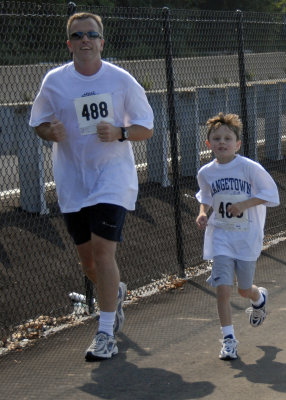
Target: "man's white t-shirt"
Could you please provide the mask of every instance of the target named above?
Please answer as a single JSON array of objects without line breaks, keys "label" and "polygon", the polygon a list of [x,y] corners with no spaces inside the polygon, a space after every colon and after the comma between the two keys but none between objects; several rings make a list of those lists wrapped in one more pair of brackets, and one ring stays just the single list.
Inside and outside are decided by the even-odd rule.
[{"label": "man's white t-shirt", "polygon": [[53,143],[53,169],[60,209],[64,213],[78,211],[82,208],[100,203],[108,203],[120,205],[129,210],[134,210],[138,191],[138,180],[131,143],[127,141],[101,142],[98,138],[96,132],[96,125],[101,121],[109,122],[118,127],[127,127],[134,124],[140,125],[149,129],[153,128],[153,112],[149,104],[144,90],[134,78],[126,71],[102,60],[102,65],[99,71],[91,76],[83,76],[76,71],[72,62],[49,71],[45,77],[33,105],[30,120],[30,126],[36,127],[45,122],[51,122],[56,119],[63,123],[67,133],[67,137],[63,142]]},{"label": "man's white t-shirt", "polygon": [[[205,165],[199,170],[197,178],[200,190],[196,195],[199,202],[211,206],[213,210],[211,215],[205,232],[204,249],[203,259],[213,259],[214,256],[223,255],[233,258],[248,261],[256,261],[261,252],[263,241],[265,220],[266,216],[266,206],[271,207],[279,205],[279,196],[277,187],[273,179],[268,173],[260,164],[245,157],[238,155],[231,162],[224,164],[220,164],[215,160]],[[238,217],[233,217],[226,211],[228,204],[232,204],[255,197],[267,201],[267,203],[249,208],[243,214]]]}]

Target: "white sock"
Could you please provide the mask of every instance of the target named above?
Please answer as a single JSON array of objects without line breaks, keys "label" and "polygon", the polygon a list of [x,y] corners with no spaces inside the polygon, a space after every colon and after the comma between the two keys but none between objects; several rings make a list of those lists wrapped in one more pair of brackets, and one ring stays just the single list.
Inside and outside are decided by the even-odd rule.
[{"label": "white sock", "polygon": [[100,311],[100,315],[99,322],[98,332],[102,332],[107,333],[107,334],[112,336],[114,335],[113,328],[115,319],[116,311],[112,312],[106,312]]},{"label": "white sock", "polygon": [[224,339],[227,336],[232,335],[234,339],[235,338],[233,325],[231,325],[227,326],[221,327],[221,329]]},{"label": "white sock", "polygon": [[251,303],[256,307],[258,307],[265,301],[264,297],[260,291],[260,296],[258,300],[256,301],[252,301],[251,299]]}]

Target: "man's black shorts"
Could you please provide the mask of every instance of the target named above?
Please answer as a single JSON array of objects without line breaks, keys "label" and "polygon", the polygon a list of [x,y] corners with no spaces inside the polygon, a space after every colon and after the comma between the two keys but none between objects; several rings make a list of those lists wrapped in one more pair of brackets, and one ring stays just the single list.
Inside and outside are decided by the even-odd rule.
[{"label": "man's black shorts", "polygon": [[63,213],[63,214],[68,231],[72,237],[76,245],[80,245],[91,240],[91,233],[109,240],[118,242],[122,242],[122,232],[125,220],[126,212],[127,211],[124,207],[112,204],[105,203],[101,203],[96,205],[83,208],[79,212]]}]

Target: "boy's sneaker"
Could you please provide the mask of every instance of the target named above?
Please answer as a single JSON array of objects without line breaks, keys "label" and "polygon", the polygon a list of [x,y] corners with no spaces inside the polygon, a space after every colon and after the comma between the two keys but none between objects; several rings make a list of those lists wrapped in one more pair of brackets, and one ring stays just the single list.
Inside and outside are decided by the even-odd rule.
[{"label": "boy's sneaker", "polygon": [[222,343],[222,347],[220,352],[219,357],[222,360],[226,360],[237,359],[237,348],[238,342],[236,339],[232,338],[225,338],[219,341]]},{"label": "boy's sneaker", "polygon": [[106,333],[102,332],[98,332],[100,333],[97,333],[92,342],[90,346],[86,351],[85,358],[88,361],[100,360],[109,359],[114,355],[118,354],[118,348],[114,336],[111,336]]},{"label": "boy's sneaker", "polygon": [[117,303],[116,313],[114,325],[113,329],[115,333],[119,332],[122,328],[125,320],[125,318],[123,310],[123,304],[126,297],[127,291],[127,286],[124,282],[120,282],[119,287]]},{"label": "boy's sneaker", "polygon": [[257,288],[263,296],[264,297],[264,301],[261,306],[257,307],[253,305],[246,310],[246,311],[249,315],[249,320],[250,324],[254,327],[258,327],[262,324],[266,317],[266,305],[268,297],[268,290],[262,287]]}]

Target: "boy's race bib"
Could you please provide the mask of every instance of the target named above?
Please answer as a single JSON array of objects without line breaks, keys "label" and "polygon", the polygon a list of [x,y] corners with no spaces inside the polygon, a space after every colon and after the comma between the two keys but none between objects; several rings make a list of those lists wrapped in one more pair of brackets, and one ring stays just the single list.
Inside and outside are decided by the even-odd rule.
[{"label": "boy's race bib", "polygon": [[114,124],[114,113],[112,101],[112,97],[110,93],[104,93],[106,94],[93,95],[74,99],[78,123],[81,135],[95,134],[97,131],[96,127],[99,122],[104,121],[109,123]]},{"label": "boy's race bib", "polygon": [[244,201],[248,199],[247,195],[241,194],[237,195],[227,194],[220,194],[214,194],[214,225],[217,227],[228,230],[239,231],[245,231],[249,229],[249,225],[248,210],[246,210],[240,215],[236,217],[232,216],[232,214],[227,211],[229,205]]}]

